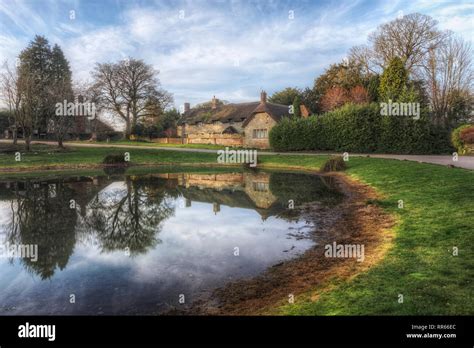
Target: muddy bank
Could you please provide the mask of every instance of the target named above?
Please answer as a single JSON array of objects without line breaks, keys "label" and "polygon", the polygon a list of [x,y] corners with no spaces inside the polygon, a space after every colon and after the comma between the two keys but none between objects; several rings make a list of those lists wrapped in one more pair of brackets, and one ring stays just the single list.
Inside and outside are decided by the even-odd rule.
[{"label": "muddy bank", "polygon": [[[322,292],[330,290],[331,279],[338,278],[347,280],[368,269],[381,260],[390,246],[393,236],[389,229],[394,226],[394,219],[370,201],[378,198],[374,190],[343,175],[335,175],[335,184],[347,197],[336,207],[331,208],[314,203],[297,207],[302,218],[312,222],[315,227],[311,236],[317,244],[299,257],[274,266],[255,278],[242,280],[230,283],[207,294],[201,299],[193,303],[190,309],[180,313],[174,311],[168,314],[219,315],[249,315],[278,314],[277,308],[288,302],[290,294],[298,301],[298,295],[310,293],[311,300],[316,300]],[[341,244],[356,244],[364,246],[365,258],[359,263],[356,258],[330,258],[325,256],[325,245],[334,243]]]}]

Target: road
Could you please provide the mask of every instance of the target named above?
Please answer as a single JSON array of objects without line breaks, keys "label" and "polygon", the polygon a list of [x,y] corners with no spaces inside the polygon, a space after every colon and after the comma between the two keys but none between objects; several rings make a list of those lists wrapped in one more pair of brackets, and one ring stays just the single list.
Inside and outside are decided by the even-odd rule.
[{"label": "road", "polygon": [[[467,169],[474,170],[474,156],[459,156],[456,162],[452,156],[446,155],[404,155],[382,154],[370,154],[350,153],[350,156],[358,156],[378,158],[392,159],[413,161],[423,163],[428,163],[447,166],[450,165]],[[202,153],[217,153],[218,150],[210,149],[201,149],[172,147],[164,147],[149,145],[151,146],[143,145],[137,146],[131,145],[109,144],[85,143],[65,143],[65,146],[82,147],[99,147],[124,148],[150,149],[170,151],[195,152]],[[258,155],[310,155],[314,156],[329,155],[340,155],[340,153],[324,153],[302,152],[277,152],[259,151]],[[33,141],[32,144],[40,144],[55,145],[55,142],[43,141]],[[3,143],[11,143],[11,140],[0,140]]]}]

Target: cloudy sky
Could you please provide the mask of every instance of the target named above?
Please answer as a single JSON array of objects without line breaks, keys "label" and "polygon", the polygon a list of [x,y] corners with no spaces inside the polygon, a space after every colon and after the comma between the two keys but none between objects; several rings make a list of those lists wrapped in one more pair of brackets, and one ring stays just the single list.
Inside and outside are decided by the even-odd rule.
[{"label": "cloudy sky", "polygon": [[177,107],[187,100],[193,104],[209,100],[213,96],[233,102],[258,100],[260,89],[265,89],[269,94],[284,87],[293,86],[302,88],[312,85],[313,81],[328,65],[344,58],[351,46],[365,43],[368,35],[380,24],[391,20],[402,14],[417,12],[429,15],[438,20],[442,29],[449,29],[472,41],[474,24],[474,1],[396,1],[355,0],[341,1],[285,1],[281,0],[255,1],[246,0],[186,1],[85,0],[65,1],[30,0],[0,0],[0,64],[7,60],[13,63],[18,54],[36,34],[45,35],[51,43],[59,43],[71,64],[75,80],[88,81],[90,72],[96,62],[116,61],[130,56],[143,59],[158,70],[162,86],[173,94]]}]

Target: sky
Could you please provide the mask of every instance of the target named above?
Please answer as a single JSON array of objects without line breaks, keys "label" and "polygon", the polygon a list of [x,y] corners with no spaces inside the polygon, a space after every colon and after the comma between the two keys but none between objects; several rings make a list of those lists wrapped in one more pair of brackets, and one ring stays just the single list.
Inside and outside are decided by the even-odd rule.
[{"label": "sky", "polygon": [[474,1],[438,1],[434,0],[408,1],[343,0],[339,1],[229,0],[202,1],[74,0],[55,1],[49,0],[0,0],[0,66],[7,60],[13,65],[18,55],[37,34],[45,36],[51,43],[60,45],[71,65],[74,81],[85,82],[91,80],[90,73],[96,63],[113,62],[131,57],[141,59],[158,70],[162,87],[173,94],[176,107],[188,101],[192,105],[210,100],[213,96],[230,102],[257,101],[262,88],[269,94],[287,87],[307,88],[331,64],[342,60],[352,46],[366,43],[368,35],[380,25],[401,15],[417,12],[428,15],[439,21],[439,28],[451,30],[473,42],[474,22]]}]

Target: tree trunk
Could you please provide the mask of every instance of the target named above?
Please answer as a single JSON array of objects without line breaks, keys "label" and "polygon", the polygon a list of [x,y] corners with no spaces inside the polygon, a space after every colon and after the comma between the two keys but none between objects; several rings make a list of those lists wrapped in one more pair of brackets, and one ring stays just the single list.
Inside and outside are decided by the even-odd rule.
[{"label": "tree trunk", "polygon": [[126,128],[125,135],[125,139],[129,140],[131,135],[131,124],[130,119],[127,119],[126,122]]},{"label": "tree trunk", "polygon": [[27,152],[31,151],[31,134],[27,134],[29,135],[25,136],[25,149]]},{"label": "tree trunk", "polygon": [[13,145],[17,145],[18,138],[17,129],[15,128],[12,133],[14,134],[12,134],[13,138]]},{"label": "tree trunk", "polygon": [[63,140],[62,138],[58,138],[58,147],[62,149],[64,149]]}]

